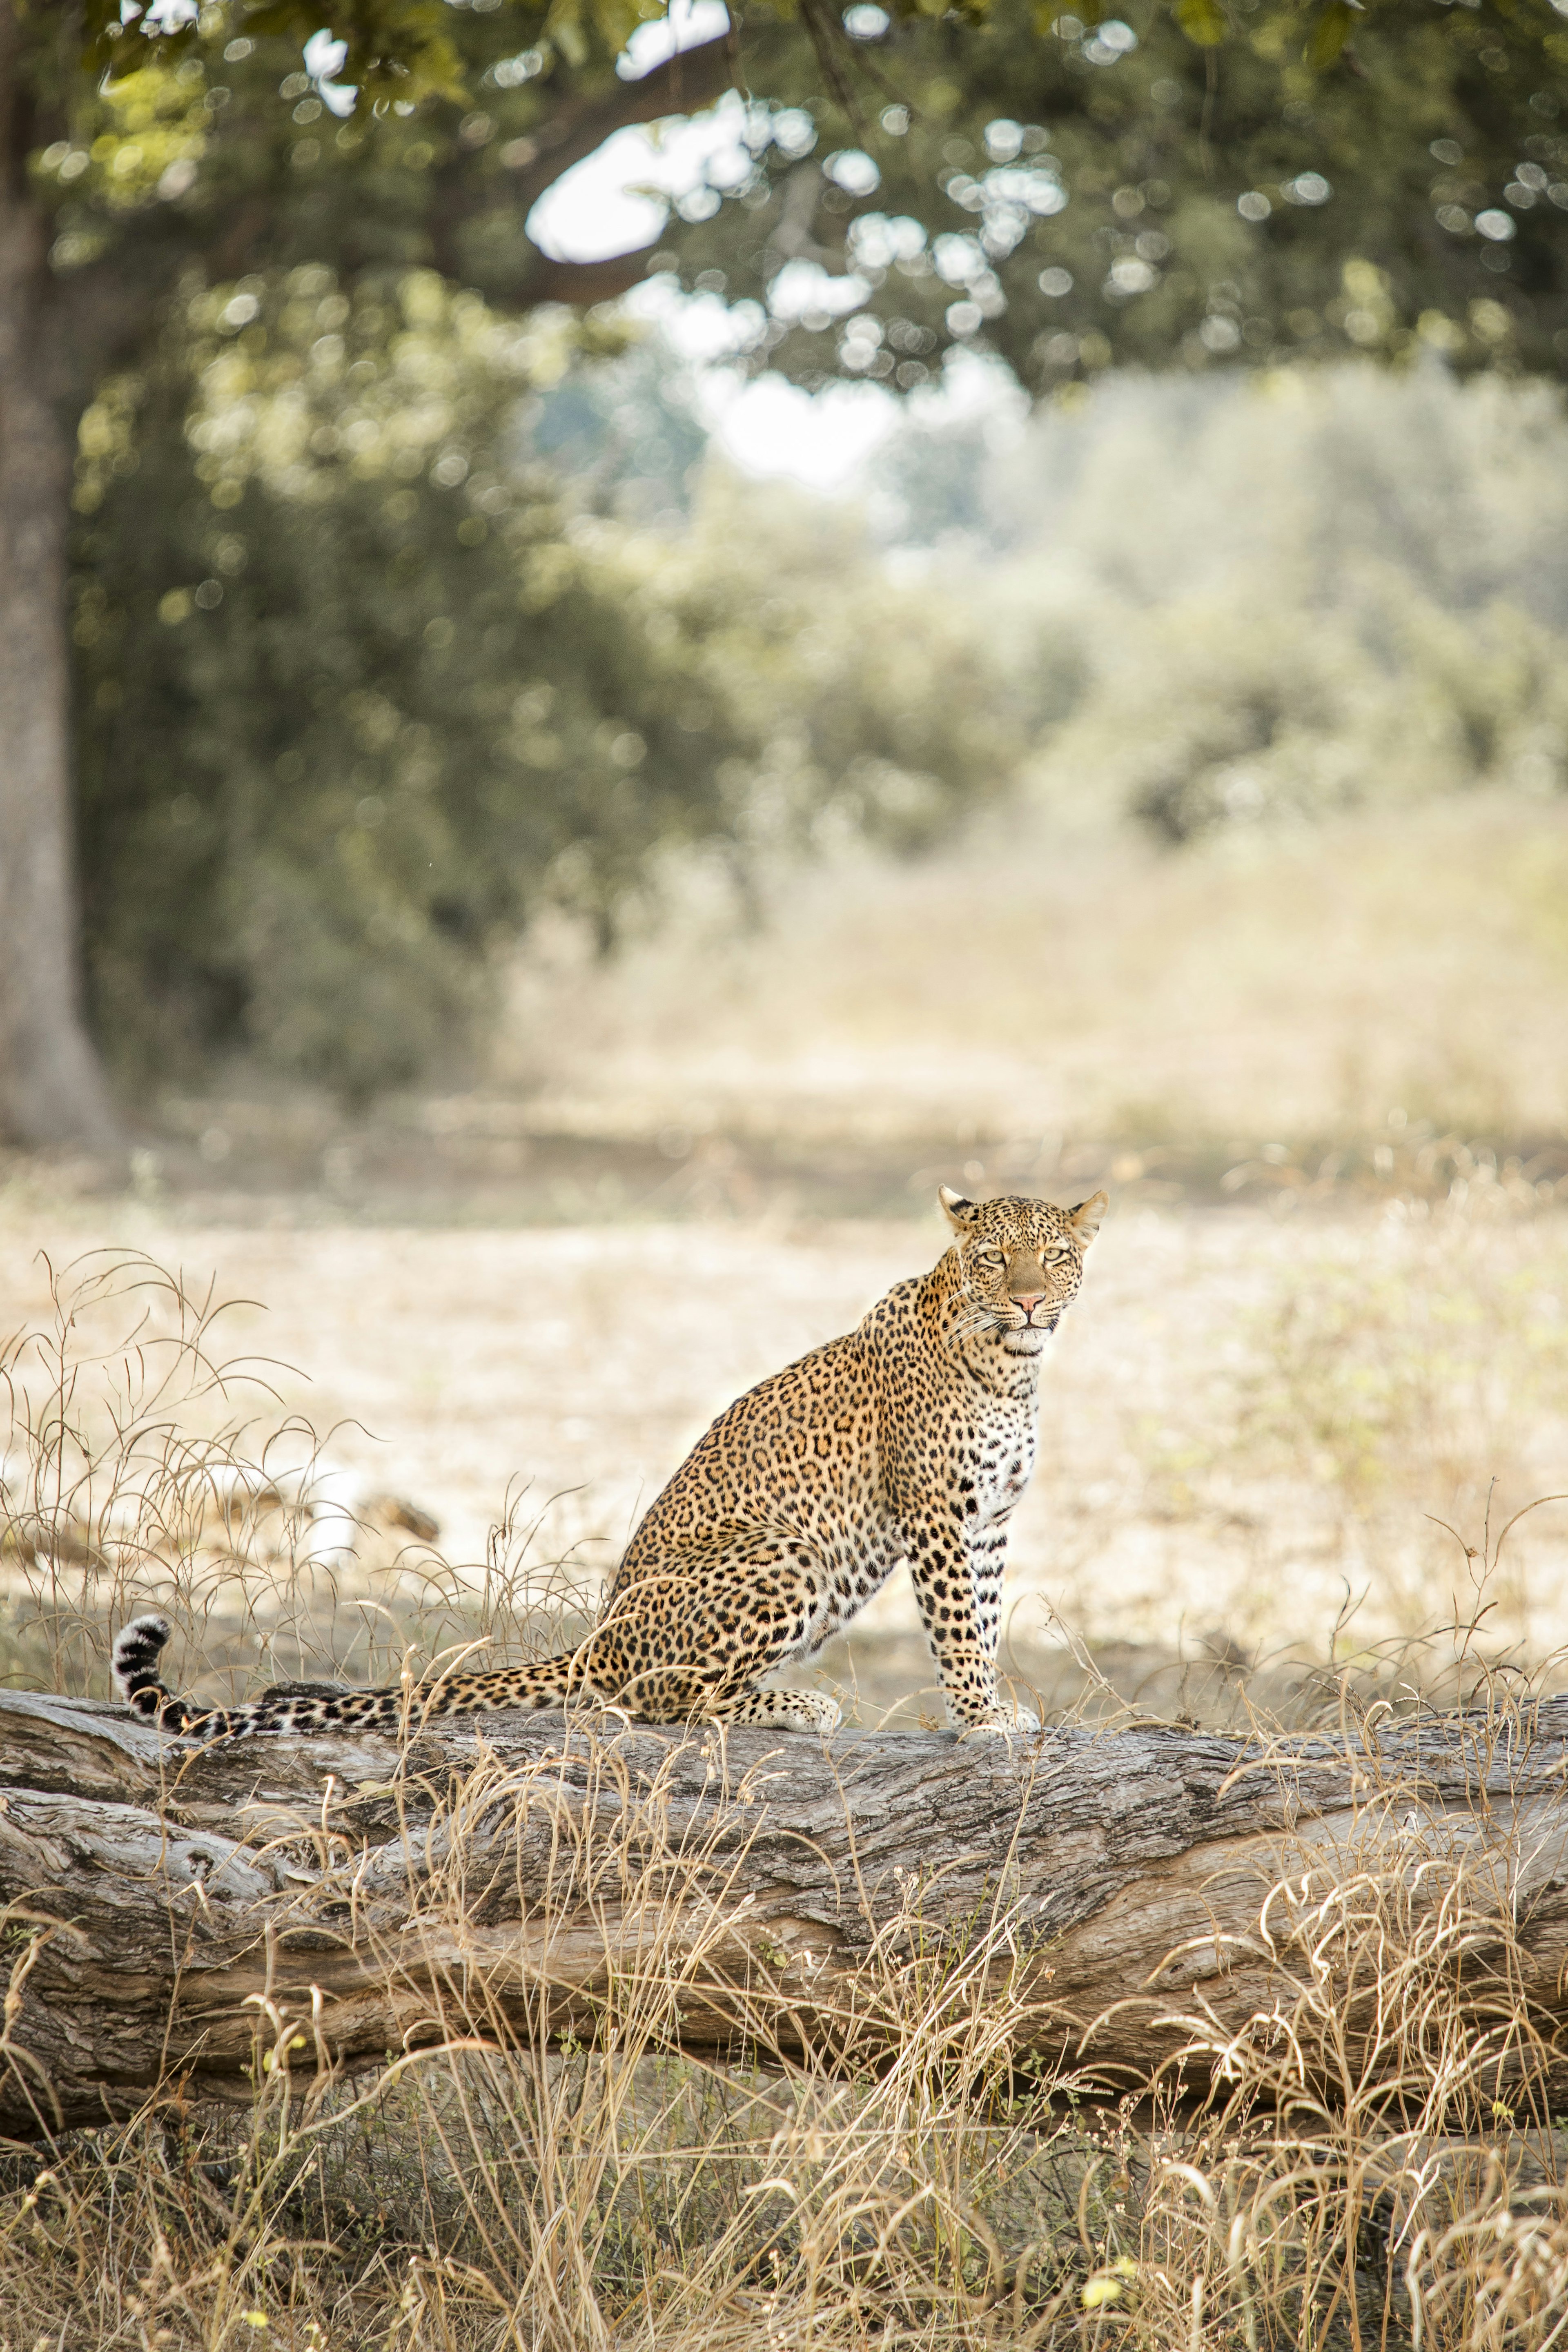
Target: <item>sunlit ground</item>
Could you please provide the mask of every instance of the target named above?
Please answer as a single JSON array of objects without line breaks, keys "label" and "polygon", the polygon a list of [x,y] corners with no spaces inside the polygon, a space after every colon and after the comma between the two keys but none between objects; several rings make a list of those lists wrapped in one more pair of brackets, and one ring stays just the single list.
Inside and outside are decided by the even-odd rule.
[{"label": "sunlit ground", "polygon": [[[1113,1214],[1095,1249],[1083,1297],[1049,1358],[1043,1381],[1041,1466],[1016,1525],[1010,1589],[1019,1660],[1068,1637],[1212,1654],[1325,1653],[1342,1612],[1348,1653],[1492,1607],[1482,1645],[1541,1655],[1568,1643],[1568,1507],[1545,1507],[1515,1531],[1489,1580],[1462,1547],[1482,1549],[1490,1481],[1493,1534],[1520,1505],[1568,1485],[1568,1217],[1558,1212],[1497,1222],[1389,1211],[1284,1223],[1266,1210],[1174,1211],[1136,1206]],[[637,1516],[714,1414],[749,1383],[854,1321],[889,1283],[932,1261],[942,1244],[937,1220],[784,1227],[745,1221],[499,1231],[192,1226],[119,1204],[69,1216],[5,1215],[0,1318],[10,1329],[47,1311],[42,1250],[59,1262],[94,1242],[131,1243],[247,1304],[224,1318],[229,1351],[264,1357],[284,1408],[310,1416],[333,1460],[435,1514],[445,1556],[480,1573],[489,1526],[521,1487],[540,1566],[571,1553],[588,1580],[610,1567]],[[866,1615],[867,1636],[914,1635],[919,1622],[901,1571]]]},{"label": "sunlit ground", "polygon": [[[725,934],[712,910],[599,970],[560,940],[524,966],[495,1073],[474,1093],[405,1105],[367,1128],[293,1098],[192,1101],[137,1164],[138,1195],[82,1191],[79,1171],[13,1166],[0,1202],[0,1325],[13,1331],[45,1313],[48,1270],[97,1245],[132,1245],[240,1302],[219,1328],[233,1352],[273,1359],[278,1405],[310,1416],[333,1460],[435,1514],[447,1558],[476,1566],[508,1499],[524,1493],[540,1565],[571,1555],[591,1589],[688,1447],[735,1393],[857,1319],[894,1279],[931,1263],[944,1242],[932,1199],[939,1180],[1076,1197],[1105,1177],[1114,1199],[1079,1304],[1047,1364],[1040,1468],[1014,1537],[1015,1649],[1025,1673],[1068,1639],[1266,1659],[1284,1651],[1359,1650],[1483,1614],[1482,1644],[1541,1658],[1568,1640],[1568,1505],[1534,1511],[1490,1562],[1487,1529],[1568,1483],[1568,1225],[1562,1157],[1567,820],[1559,805],[1485,797],[1172,858],[1107,841],[1059,851],[1025,817],[909,868],[863,858],[802,877],[759,935]],[[930,1679],[902,1574],[868,1612],[866,1637],[897,1644],[899,1687]],[[831,1171],[854,1164],[875,1213],[840,1214]]]}]

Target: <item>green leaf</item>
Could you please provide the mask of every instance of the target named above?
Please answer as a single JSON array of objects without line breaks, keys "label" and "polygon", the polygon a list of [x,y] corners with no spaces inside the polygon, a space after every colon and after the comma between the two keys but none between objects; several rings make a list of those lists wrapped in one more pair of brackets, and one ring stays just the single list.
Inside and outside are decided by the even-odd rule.
[{"label": "green leaf", "polygon": [[[461,103],[466,95],[458,52],[448,32],[450,17],[444,0],[342,0],[329,13],[314,0],[243,0],[237,19],[249,36],[284,37],[303,46],[330,13],[332,32],[347,45],[340,79],[372,97],[393,92],[406,100],[438,95]],[[145,29],[141,16],[121,24],[120,0],[85,0],[82,20],[82,55],[89,69],[123,75],[158,57],[173,58],[219,40],[208,9],[196,20],[169,29]],[[517,15],[535,15],[524,1]]]},{"label": "green leaf", "polygon": [[1219,46],[1226,39],[1229,27],[1218,0],[1176,0],[1173,17],[1183,32],[1196,47],[1210,47]]},{"label": "green leaf", "polygon": [[1338,59],[1350,36],[1355,13],[1346,0],[1331,0],[1320,16],[1304,51],[1306,61],[1317,69],[1325,68]]}]

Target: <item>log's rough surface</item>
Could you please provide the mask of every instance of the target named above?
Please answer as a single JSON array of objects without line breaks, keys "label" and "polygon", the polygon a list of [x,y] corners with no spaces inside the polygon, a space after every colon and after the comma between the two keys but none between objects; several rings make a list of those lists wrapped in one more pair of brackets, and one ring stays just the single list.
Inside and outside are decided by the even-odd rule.
[{"label": "log's rough surface", "polygon": [[416,1728],[405,1746],[382,1736],[258,1738],[207,1749],[164,1737],[116,1706],[0,1692],[0,1886],[8,1971],[0,2129],[18,2137],[127,2115],[162,2084],[239,2099],[275,2062],[303,2076],[493,2027],[589,2038],[606,2030],[637,1968],[674,1971],[671,2034],[689,2050],[725,2051],[764,2038],[777,2050],[865,2059],[899,2030],[887,1986],[936,1955],[968,1954],[1010,2044],[1088,2060],[1108,2082],[1143,2078],[1162,2055],[1256,2026],[1351,1951],[1358,1906],[1421,1937],[1479,2024],[1519,2003],[1549,2042],[1568,2030],[1568,1699],[1494,1717],[1380,1717],[1338,1737],[1249,1743],[1162,1725],[957,1740],[952,1735],[666,1731],[505,1714]]}]

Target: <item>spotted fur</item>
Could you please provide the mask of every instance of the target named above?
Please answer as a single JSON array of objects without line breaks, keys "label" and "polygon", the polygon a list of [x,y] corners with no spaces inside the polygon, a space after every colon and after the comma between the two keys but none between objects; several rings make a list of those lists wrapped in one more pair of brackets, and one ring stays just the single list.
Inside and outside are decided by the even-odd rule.
[{"label": "spotted fur", "polygon": [[1018,1719],[997,1704],[996,1657],[1007,1525],[1035,1467],[1039,1357],[1080,1284],[1084,1255],[1107,1205],[1102,1192],[1069,1210],[1016,1196],[977,1203],[942,1188],[953,1240],[931,1274],[899,1282],[852,1332],[818,1348],[732,1402],[698,1444],[637,1527],[595,1630],[574,1654],[492,1673],[451,1675],[414,1688],[278,1695],[208,1711],[165,1690],[155,1669],[170,1631],[163,1618],[144,1615],[124,1628],[114,1644],[115,1686],[129,1706],[173,1730],[208,1739],[363,1725],[395,1729],[435,1717],[598,1697],[647,1722],[716,1720],[830,1730],[840,1712],[826,1697],[758,1687],[773,1669],[807,1657],[850,1621],[906,1559],[952,1723],[983,1730],[1013,1728]]}]

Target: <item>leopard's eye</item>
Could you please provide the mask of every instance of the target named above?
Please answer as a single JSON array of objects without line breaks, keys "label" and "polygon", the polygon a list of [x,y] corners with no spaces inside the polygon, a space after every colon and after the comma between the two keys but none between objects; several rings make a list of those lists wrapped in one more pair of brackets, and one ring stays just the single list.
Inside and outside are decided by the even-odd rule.
[{"label": "leopard's eye", "polygon": [[984,1245],[977,1253],[980,1261],[986,1265],[995,1266],[1004,1264],[1004,1254],[1001,1249],[994,1245]]}]

